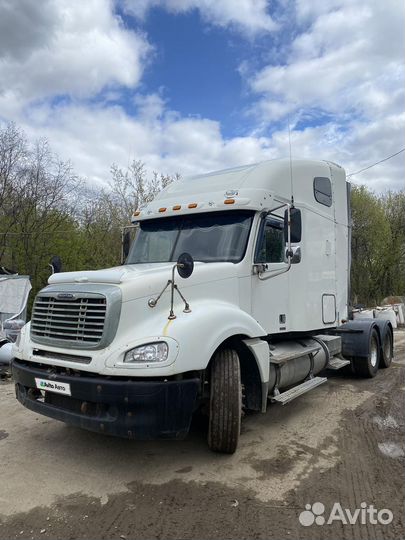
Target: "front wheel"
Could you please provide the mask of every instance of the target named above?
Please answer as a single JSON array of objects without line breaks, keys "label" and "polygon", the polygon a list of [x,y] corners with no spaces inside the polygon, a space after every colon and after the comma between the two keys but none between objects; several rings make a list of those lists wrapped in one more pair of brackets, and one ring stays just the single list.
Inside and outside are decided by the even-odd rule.
[{"label": "front wheel", "polygon": [[380,358],[379,349],[380,348],[379,337],[376,329],[374,327],[370,334],[370,338],[368,350],[368,356],[362,357],[354,357],[352,360],[352,365],[355,372],[357,376],[364,378],[371,378],[375,376],[378,370]]},{"label": "front wheel", "polygon": [[210,404],[208,438],[208,444],[211,450],[218,452],[231,454],[235,452],[239,440],[241,423],[242,401],[241,380],[239,359],[237,353],[232,349],[222,349],[214,357],[211,370],[210,391]]}]

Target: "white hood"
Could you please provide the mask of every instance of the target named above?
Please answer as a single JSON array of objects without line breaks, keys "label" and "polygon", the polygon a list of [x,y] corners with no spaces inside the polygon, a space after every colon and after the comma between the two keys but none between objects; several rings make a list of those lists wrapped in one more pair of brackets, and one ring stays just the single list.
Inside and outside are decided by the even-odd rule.
[{"label": "white hood", "polygon": [[140,276],[140,275],[148,273],[154,270],[160,270],[164,268],[171,268],[175,263],[157,263],[155,264],[145,264],[141,266],[122,266],[105,269],[90,271],[65,272],[53,274],[49,277],[48,282],[50,285],[66,283],[96,283],[119,284],[129,281]]}]

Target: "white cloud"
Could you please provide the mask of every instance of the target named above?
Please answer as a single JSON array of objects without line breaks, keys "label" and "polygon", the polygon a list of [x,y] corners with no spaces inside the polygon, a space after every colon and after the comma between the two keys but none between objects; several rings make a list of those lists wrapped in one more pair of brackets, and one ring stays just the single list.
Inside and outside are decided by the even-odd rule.
[{"label": "white cloud", "polygon": [[[168,110],[160,94],[135,95],[133,101],[137,115],[127,113],[122,107],[117,105],[122,87],[136,87],[140,79],[143,65],[150,47],[144,37],[126,28],[113,11],[113,3],[107,0],[45,0],[41,2],[0,0],[0,45],[0,118],[17,122],[25,131],[30,139],[46,136],[54,149],[63,159],[70,159],[78,173],[96,182],[105,182],[109,177],[110,166],[114,161],[124,166],[132,159],[143,159],[149,168],[172,173],[189,174],[233,165],[239,161],[255,161],[271,154],[266,140],[254,137],[237,138],[227,141],[223,139],[219,123],[208,119],[184,118],[174,111]],[[266,2],[242,1],[235,14],[230,2],[211,3],[207,1],[200,4],[201,13],[214,24],[224,25],[241,23],[241,16],[249,27],[271,28],[271,19],[265,14]],[[170,9],[180,11],[194,8],[198,4],[171,2]],[[87,99],[97,95],[95,102]],[[35,22],[35,31],[29,24]]]},{"label": "white cloud", "polygon": [[[328,123],[324,126],[294,129],[294,136],[299,153],[317,155],[317,150],[323,149],[324,154],[335,161],[343,162],[349,171],[357,170],[387,156],[403,147],[403,125],[404,79],[403,53],[404,47],[404,7],[395,0],[363,2],[359,0],[297,0],[295,4],[294,38],[286,47],[286,55],[281,59],[273,62],[252,75],[245,63],[242,67],[241,76],[251,76],[251,88],[257,99],[250,109],[265,132],[272,123],[290,118],[293,126]],[[403,158],[399,157],[356,177],[355,181],[362,181],[378,190],[390,187],[403,188]],[[326,138],[318,144],[313,138],[315,134]]]},{"label": "white cloud", "polygon": [[128,115],[120,106],[81,105],[69,103],[55,106],[45,105],[35,107],[28,114],[17,118],[18,122],[26,132],[30,140],[45,135],[52,144],[52,148],[64,159],[71,159],[78,174],[85,176],[91,182],[104,183],[109,180],[110,165],[114,162],[124,167],[133,159],[142,159],[149,169],[170,174],[178,172],[182,175],[194,174],[250,162],[277,157],[277,152],[271,147],[269,138],[251,136],[234,138],[227,140],[223,138],[219,123],[213,120],[193,118],[183,118],[175,112],[165,109],[159,96],[151,96],[136,98],[141,110],[136,118]]},{"label": "white cloud", "polygon": [[[182,175],[195,174],[258,161],[289,156],[288,130],[281,129],[266,137],[252,134],[242,137],[224,138],[219,122],[207,119],[185,118],[165,107],[160,96],[151,95],[137,98],[140,114],[136,117],[129,116],[120,106],[83,105],[75,104],[35,107],[28,116],[19,118],[19,123],[26,131],[30,139],[45,135],[51,142],[53,149],[65,159],[71,159],[77,172],[97,184],[105,184],[110,178],[109,170],[113,161],[124,168],[133,159],[142,159],[146,164],[148,169],[170,174],[178,172]],[[405,119],[404,115],[391,115],[383,122],[379,121],[368,123],[355,121],[348,131],[342,132],[337,126],[330,124],[292,132],[292,153],[295,158],[329,159],[344,166],[347,172],[353,172],[388,155],[391,151],[393,139],[400,137]],[[386,188],[399,189],[403,187],[403,155],[352,178],[354,182],[364,183],[380,192]]]},{"label": "white cloud", "polygon": [[125,0],[124,4],[126,12],[140,18],[144,18],[149,10],[156,7],[159,7],[175,14],[182,13],[195,9],[197,9],[205,22],[222,27],[233,27],[249,35],[253,35],[258,32],[269,31],[273,31],[278,27],[267,11],[268,3],[266,0]]},{"label": "white cloud", "polygon": [[144,37],[132,31],[125,29],[119,18],[113,14],[111,1],[107,0],[41,0],[41,2],[4,0],[0,0],[0,96],[29,101],[55,95],[68,95],[81,98],[91,96],[101,91],[106,85],[120,85],[134,88],[139,82],[142,72],[143,62],[150,48]]},{"label": "white cloud", "polygon": [[[288,129],[280,127],[270,135],[266,129],[274,119],[283,120],[287,114],[291,114],[293,157],[307,157],[332,160],[344,166],[348,172],[356,171],[398,150],[403,145],[403,74],[401,41],[403,37],[398,5],[390,0],[380,6],[373,0],[366,4],[348,0],[296,1],[296,17],[301,31],[291,43],[283,46],[287,53],[283,60],[263,68],[253,79],[252,87],[258,99],[255,104],[256,126],[247,136],[224,138],[219,121],[206,118],[187,118],[170,109],[160,93],[125,95],[127,110],[117,104],[127,88],[137,90],[145,63],[151,50],[144,36],[126,28],[113,11],[113,4],[107,0],[45,0],[41,2],[0,0],[0,118],[17,122],[31,139],[46,136],[54,149],[62,158],[71,160],[76,171],[93,182],[104,183],[109,179],[109,170],[113,161],[124,167],[133,159],[142,159],[150,170],[166,173],[193,174],[262,160],[288,156]],[[161,0],[158,4],[176,13],[198,8],[205,21],[222,26],[236,26],[246,32],[273,29],[273,24],[266,12],[266,1],[240,1],[237,9],[232,1]],[[403,155],[353,178],[379,191],[387,187],[403,189]],[[142,16],[158,0],[131,2]],[[332,116],[325,125],[310,126],[320,113]],[[247,78],[250,69],[243,68],[240,75]],[[271,58],[277,58],[277,48],[269,52]],[[304,129],[298,127],[306,118],[308,127]]]},{"label": "white cloud", "polygon": [[[392,93],[399,93],[401,80],[403,80],[403,31],[402,10],[396,0],[388,0],[382,4],[375,0],[366,3],[360,2],[332,2],[333,10],[325,13],[325,3],[321,4],[320,14],[314,15],[314,5],[306,14],[312,13],[313,19],[308,29],[297,36],[291,44],[286,63],[268,65],[256,74],[252,83],[252,90],[262,96],[259,106],[260,111],[267,113],[269,119],[278,119],[286,112],[312,107],[337,114],[354,111],[359,114],[372,114],[381,109],[383,114],[388,110],[392,110]],[[302,3],[298,1],[297,8],[299,14],[302,9]],[[398,102],[398,96],[394,96],[394,102]]]}]

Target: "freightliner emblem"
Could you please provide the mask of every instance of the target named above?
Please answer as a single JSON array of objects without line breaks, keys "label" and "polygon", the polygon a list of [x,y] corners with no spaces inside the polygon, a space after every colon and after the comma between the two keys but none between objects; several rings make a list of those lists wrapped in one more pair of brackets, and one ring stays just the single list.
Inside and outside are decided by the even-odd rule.
[{"label": "freightliner emblem", "polygon": [[61,293],[57,294],[57,296],[58,299],[71,300],[75,300],[75,295],[71,293]]}]

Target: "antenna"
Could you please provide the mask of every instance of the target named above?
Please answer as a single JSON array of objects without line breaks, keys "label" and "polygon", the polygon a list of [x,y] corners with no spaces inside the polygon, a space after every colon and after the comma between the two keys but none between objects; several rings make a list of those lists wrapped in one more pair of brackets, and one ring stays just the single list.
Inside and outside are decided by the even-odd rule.
[{"label": "antenna", "polygon": [[289,115],[287,116],[288,122],[288,126],[289,146],[289,152],[290,172],[290,177],[291,197],[291,205],[294,206],[293,184],[292,160],[292,156],[291,137],[290,121],[290,117]]}]

